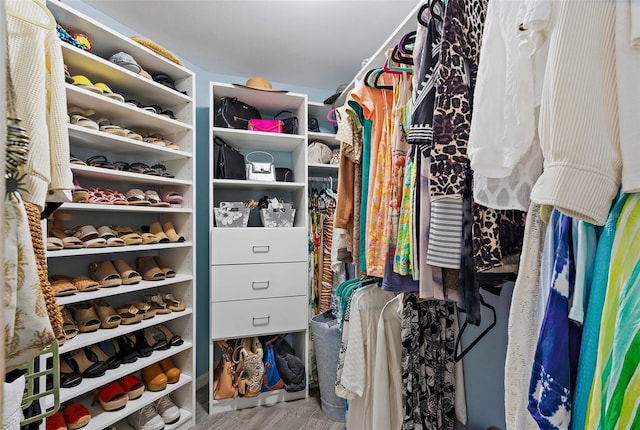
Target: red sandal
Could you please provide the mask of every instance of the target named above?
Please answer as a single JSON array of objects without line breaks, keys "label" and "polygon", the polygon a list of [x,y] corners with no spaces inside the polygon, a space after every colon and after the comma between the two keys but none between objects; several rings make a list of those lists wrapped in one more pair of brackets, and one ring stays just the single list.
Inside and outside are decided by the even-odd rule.
[{"label": "red sandal", "polygon": [[123,387],[127,394],[129,399],[132,400],[139,398],[144,393],[145,389],[144,385],[140,379],[133,375],[128,375],[121,379],[120,382],[121,386]]},{"label": "red sandal", "polygon": [[129,398],[125,390],[120,383],[117,381],[102,387],[97,391],[91,406],[95,404],[96,400],[98,400],[105,411],[112,411],[124,408],[127,403]]},{"label": "red sandal", "polygon": [[98,188],[88,188],[89,195],[88,202],[88,203],[95,204],[111,204],[111,202],[107,196],[105,195],[103,190]]},{"label": "red sandal", "polygon": [[81,404],[77,403],[72,403],[65,407],[62,413],[66,422],[67,427],[74,430],[79,429],[85,426],[89,423],[91,419],[91,415],[87,408]]},{"label": "red sandal", "polygon": [[67,428],[62,412],[56,412],[56,413],[46,418],[46,430],[67,430]]}]

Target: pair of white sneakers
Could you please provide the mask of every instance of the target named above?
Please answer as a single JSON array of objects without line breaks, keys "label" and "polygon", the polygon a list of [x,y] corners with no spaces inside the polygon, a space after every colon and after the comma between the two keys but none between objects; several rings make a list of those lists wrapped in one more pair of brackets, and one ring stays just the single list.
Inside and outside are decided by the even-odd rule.
[{"label": "pair of white sneakers", "polygon": [[127,417],[128,424],[137,430],[162,430],[166,424],[171,424],[177,422],[180,417],[180,410],[172,401],[168,394],[158,400],[145,406]]}]

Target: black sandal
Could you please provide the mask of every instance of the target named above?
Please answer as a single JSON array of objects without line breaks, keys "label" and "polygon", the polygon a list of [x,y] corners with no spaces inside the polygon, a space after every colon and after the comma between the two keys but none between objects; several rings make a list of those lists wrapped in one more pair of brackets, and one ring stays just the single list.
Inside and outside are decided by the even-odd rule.
[{"label": "black sandal", "polygon": [[122,161],[112,162],[113,168],[115,170],[129,172],[134,172],[134,171],[129,163]]},{"label": "black sandal", "polygon": [[169,349],[170,345],[167,341],[167,339],[163,332],[156,327],[152,326],[144,330],[144,337],[148,344],[155,350],[164,350]]},{"label": "black sandal", "polygon": [[107,357],[105,363],[109,369],[113,369],[117,368],[121,365],[121,361],[119,356],[119,352],[114,345],[110,340],[106,340],[96,344],[97,348]]},{"label": "black sandal", "polygon": [[103,376],[108,368],[104,362],[98,360],[97,356],[87,347],[69,353],[68,360],[75,364],[75,367],[82,376],[84,378],[95,378]]},{"label": "black sandal", "polygon": [[154,169],[157,175],[158,176],[172,178],[174,178],[174,175],[170,174],[167,170],[166,166],[165,166],[161,164],[156,164],[150,167],[150,169]]},{"label": "black sandal", "polygon": [[141,357],[146,357],[150,356],[153,352],[153,348],[149,346],[145,339],[144,333],[141,331],[137,331],[139,332],[129,334],[125,336],[129,338],[134,344],[135,349]]},{"label": "black sandal", "polygon": [[82,377],[79,372],[76,365],[75,361],[69,360],[69,353],[60,355],[60,381],[61,387],[66,388],[71,388],[79,385],[82,381]]},{"label": "black sandal", "polygon": [[167,339],[170,346],[178,346],[183,344],[184,340],[178,335],[174,335],[172,331],[166,326],[163,324],[158,324],[156,327],[161,331],[164,333],[166,339]]},{"label": "black sandal", "polygon": [[131,172],[144,174],[153,175],[157,175],[156,170],[152,168],[145,164],[140,162],[135,162],[130,164],[131,170]]},{"label": "black sandal", "polygon": [[114,167],[113,163],[109,162],[106,156],[100,155],[94,155],[96,156],[89,157],[86,161],[87,165],[94,167],[105,168],[110,169],[114,169]]},{"label": "black sandal", "polygon": [[136,361],[140,357],[139,353],[135,349],[135,345],[133,341],[128,337],[123,335],[117,338],[117,343],[119,348],[118,357],[122,364],[127,364],[132,363]]}]

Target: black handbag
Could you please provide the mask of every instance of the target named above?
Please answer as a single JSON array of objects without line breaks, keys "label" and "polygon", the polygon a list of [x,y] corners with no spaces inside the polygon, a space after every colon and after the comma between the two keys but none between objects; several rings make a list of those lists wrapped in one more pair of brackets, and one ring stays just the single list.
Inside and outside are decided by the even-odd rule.
[{"label": "black handbag", "polygon": [[235,179],[246,180],[246,172],[244,156],[237,150],[229,145],[222,139],[214,135],[214,178],[219,179]]},{"label": "black handbag", "polygon": [[293,172],[291,169],[282,167],[276,167],[275,169],[275,173],[276,181],[281,182],[293,182]]},{"label": "black handbag", "polygon": [[310,117],[308,121],[308,132],[320,132],[320,129],[318,119],[314,117]]},{"label": "black handbag", "polygon": [[283,122],[282,132],[286,134],[298,134],[298,118],[294,116],[291,111],[284,110],[277,113],[274,117],[274,119],[279,119],[278,117],[282,114],[286,113],[290,114],[288,118],[280,119]]},{"label": "black handbag", "polygon": [[219,127],[248,130],[249,119],[261,119],[260,112],[254,107],[235,98],[223,97],[221,100],[221,104],[216,113],[214,120],[214,126]]}]

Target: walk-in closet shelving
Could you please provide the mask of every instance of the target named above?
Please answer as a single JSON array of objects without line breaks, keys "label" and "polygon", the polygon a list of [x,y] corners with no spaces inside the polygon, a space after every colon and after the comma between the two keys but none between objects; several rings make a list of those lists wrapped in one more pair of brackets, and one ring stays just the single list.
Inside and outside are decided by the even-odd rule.
[{"label": "walk-in closet shelving", "polygon": [[[149,166],[161,163],[174,178],[99,167],[71,164],[74,177],[81,187],[117,190],[123,194],[133,188],[156,191],[161,197],[165,191],[175,191],[183,197],[181,207],[122,206],[112,204],[66,203],[58,210],[73,219],[64,223],[64,228],[88,224],[98,227],[104,225],[126,226],[138,231],[155,222],[172,222],[177,232],[186,239],[182,242],[99,248],[67,249],[47,252],[48,273],[72,276],[90,275],[89,264],[96,261],[122,259],[136,270],[136,257],[157,255],[178,274],[174,278],[100,289],[58,298],[58,305],[70,306],[96,299],[104,300],[115,308],[141,300],[145,294],[169,293],[186,305],[186,310],[157,316],[137,323],[88,333],[80,333],[60,347],[61,354],[162,323],[174,334],[183,338],[184,344],[164,350],[156,350],[149,356],[107,371],[103,377],[84,378],[78,387],[61,389],[62,401],[80,402],[90,410],[92,418],[87,428],[98,429],[114,426],[118,429],[128,429],[127,416],[167,394],[181,410],[180,420],[164,429],[186,429],[195,425],[195,353],[194,348],[195,318],[195,163],[193,155],[195,147],[195,77],[193,73],[59,1],[48,1],[47,6],[61,26],[70,33],[84,33],[92,43],[92,51],[88,52],[66,43],[60,42],[65,64],[72,76],[84,75],[93,83],[104,82],[115,93],[146,106],[158,105],[172,113],[176,119],[116,100],[70,83],[66,83],[67,106],[96,112],[89,119],[107,118],[112,123],[142,135],[157,133],[180,148],[175,149],[68,123],[71,154],[83,161],[97,155],[104,156],[110,162],[143,163]],[[147,391],[138,399],[130,400],[123,409],[106,413],[98,404],[91,405],[96,389],[130,374],[135,374],[142,380],[139,370],[170,356],[181,372],[179,381],[158,392]],[[152,76],[162,73],[173,79],[176,90],[112,63],[109,58],[118,52],[124,52],[132,56],[141,67]]]},{"label": "walk-in closet shelving", "polygon": [[[315,141],[323,142],[332,149],[339,150],[340,144],[336,137],[333,124],[326,119],[333,106],[315,102],[309,102],[308,106],[309,112],[309,117],[317,118],[320,128],[320,132],[308,132],[308,140],[309,144]],[[308,166],[309,170],[309,176],[313,177],[317,176],[324,177],[329,177],[333,176],[337,177],[338,164],[327,164],[313,163],[309,162]]]},{"label": "walk-in closet shelving", "polygon": [[[229,84],[212,82],[210,86],[210,136],[212,149],[215,135],[243,154],[256,150],[269,152],[274,158],[274,166],[291,168],[294,182],[265,182],[214,178],[213,160],[210,173],[211,209],[211,267],[210,282],[211,304],[210,327],[211,338],[210,351],[210,388],[213,384],[214,369],[222,356],[214,341],[277,334],[289,334],[287,338],[303,362],[307,363],[307,328],[308,324],[307,265],[307,96],[302,94],[269,92],[243,88]],[[252,210],[247,227],[222,227],[216,225],[213,208],[219,206],[220,202],[258,200],[266,195],[279,198],[292,203],[296,211],[293,228],[261,228],[258,209]],[[259,132],[218,127],[213,121],[222,97],[235,97],[257,108],[264,118],[271,118],[278,112],[284,110],[292,111],[299,121],[298,135]],[[209,393],[211,414],[307,397],[309,389],[305,386],[305,390],[287,393],[284,389],[262,393],[258,397],[214,400],[212,388]]]}]

